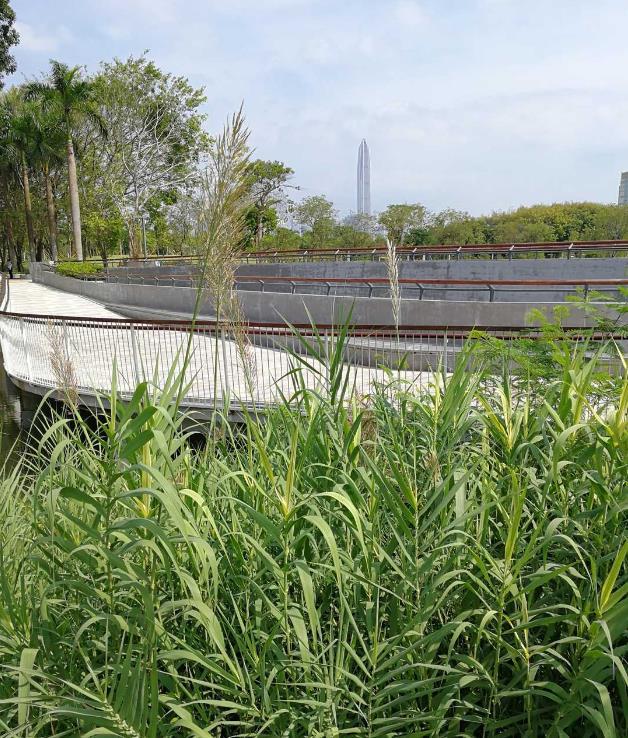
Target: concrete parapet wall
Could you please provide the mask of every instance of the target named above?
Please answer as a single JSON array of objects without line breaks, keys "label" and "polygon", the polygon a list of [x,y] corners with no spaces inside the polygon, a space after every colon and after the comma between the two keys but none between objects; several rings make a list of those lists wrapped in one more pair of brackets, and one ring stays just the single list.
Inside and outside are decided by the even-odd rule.
[{"label": "concrete parapet wall", "polygon": [[[451,259],[400,261],[399,266],[400,277],[414,279],[548,279],[591,279],[620,278],[628,274],[628,258],[596,258],[500,259]],[[297,276],[311,278],[387,278],[386,264],[381,261],[368,261],[330,262],[249,264],[239,266],[237,275],[282,276]]]},{"label": "concrete parapet wall", "polygon": [[[523,258],[489,260],[485,258],[447,259],[400,261],[399,268],[401,278],[421,279],[593,279],[620,278],[628,275],[628,258],[620,257],[613,258],[575,257],[570,259],[564,258],[531,259]],[[382,261],[365,261],[280,262],[241,264],[237,269],[237,275],[279,276],[313,278],[387,278],[386,264]],[[130,275],[142,276],[146,279],[165,274],[191,275],[196,273],[196,267],[191,264],[170,264],[163,262],[158,268],[152,263],[109,268],[109,273],[125,279]]]},{"label": "concrete parapet wall", "polygon": [[[281,294],[240,291],[239,295],[246,318],[252,322],[268,322],[314,323],[322,324],[343,322],[350,314],[353,324],[390,325],[394,323],[391,301],[387,298]],[[61,276],[49,271],[33,271],[33,278],[51,287],[82,295],[137,317],[153,318],[175,314],[182,317],[191,313],[196,299],[196,291],[192,288],[143,286],[78,280]],[[400,324],[432,326],[497,326],[522,327],[528,324],[527,317],[532,308],[540,309],[549,319],[556,305],[566,307],[564,303],[548,302],[493,302],[429,300],[402,300]],[[592,324],[591,318],[573,306],[569,306],[569,315],[564,321],[564,325],[578,327]],[[214,310],[211,298],[203,300],[201,311],[203,317],[213,316]],[[616,317],[614,311],[605,308],[605,315]]]}]

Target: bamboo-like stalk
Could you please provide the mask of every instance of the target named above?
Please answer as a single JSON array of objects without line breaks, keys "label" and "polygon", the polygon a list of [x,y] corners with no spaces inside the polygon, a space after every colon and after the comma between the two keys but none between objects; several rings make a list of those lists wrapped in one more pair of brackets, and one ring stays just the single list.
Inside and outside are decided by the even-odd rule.
[{"label": "bamboo-like stalk", "polygon": [[78,416],[52,417],[36,445],[25,453],[26,468],[0,480],[0,725],[6,735],[110,735],[161,738],[200,735],[292,737],[382,736],[626,735],[625,670],[627,589],[625,522],[628,379],[601,373],[601,346],[562,352],[542,382],[528,382],[526,364],[495,374],[495,363],[482,364],[470,345],[448,378],[422,391],[393,380],[365,401],[353,397],[342,375],[347,333],[340,330],[328,358],[327,380],[309,391],[302,375],[311,357],[326,354],[320,341],[295,363],[295,395],[260,421],[251,417],[199,452],[190,443],[171,401],[177,385],[157,394],[143,384],[129,402],[110,401],[111,418],[82,423]]},{"label": "bamboo-like stalk", "polygon": [[385,260],[389,282],[391,305],[394,324],[397,330],[399,329],[401,302],[401,294],[399,280],[399,260],[396,248],[393,242],[388,237],[386,240],[386,249]]}]

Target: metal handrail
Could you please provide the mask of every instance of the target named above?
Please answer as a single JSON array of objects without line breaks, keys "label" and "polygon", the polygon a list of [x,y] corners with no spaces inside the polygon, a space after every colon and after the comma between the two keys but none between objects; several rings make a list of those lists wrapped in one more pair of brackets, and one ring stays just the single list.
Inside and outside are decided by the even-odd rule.
[{"label": "metal handrail", "polygon": [[[143,379],[164,387],[173,367],[184,372],[185,396],[181,404],[191,408],[229,407],[234,413],[247,408],[268,408],[295,393],[293,370],[297,363],[294,354],[302,352],[305,339],[329,352],[340,334],[338,327],[263,323],[235,327],[223,321],[145,320],[121,318],[82,318],[9,312],[0,314],[0,341],[7,374],[19,385],[28,390],[65,392],[71,389],[87,402],[89,397],[111,391],[114,372],[118,391],[127,397]],[[490,327],[476,332],[472,326],[387,326],[361,326],[348,330],[342,349],[345,372],[350,372],[350,384],[361,397],[387,389],[393,377],[413,386],[427,384],[433,372],[441,368],[452,371],[466,341],[489,336],[508,342],[521,337],[543,339],[543,331],[532,328]],[[320,360],[310,356],[302,368],[302,383],[317,390],[327,375]],[[624,338],[621,332],[577,329],[568,333],[571,340],[605,341]],[[190,346],[190,364],[183,368],[182,358]]]},{"label": "metal handrail", "polygon": [[[506,243],[484,244],[450,244],[415,246],[403,246],[396,249],[398,256],[413,259],[430,257],[463,258],[475,255],[502,255],[510,259],[519,254],[542,253],[565,254],[569,259],[580,253],[611,252],[628,253],[628,240],[599,240],[595,241]],[[387,253],[387,248],[383,245],[372,247],[354,247],[343,249],[290,249],[279,251],[267,251],[243,252],[239,257],[242,262],[277,261],[284,259],[304,259],[309,261],[349,259],[365,257],[375,260]],[[128,257],[117,257],[108,259],[108,264],[127,264],[175,262],[197,262],[203,259],[198,255],[160,255],[135,259]],[[102,262],[101,258],[92,258],[85,261]]]},{"label": "metal handrail", "polygon": [[[591,289],[608,292],[613,291],[620,287],[628,287],[628,279],[445,279],[423,278],[401,278],[396,281],[402,288],[419,290],[418,300],[422,300],[427,291],[441,289],[448,291],[487,291],[491,302],[495,301],[496,294],[501,291],[534,292],[548,292],[551,288],[563,292],[572,292],[571,287],[582,288],[584,297],[588,297]],[[390,288],[389,278],[311,277],[253,275],[236,275],[234,282],[236,286],[248,284],[259,286],[260,292],[268,292],[267,285],[289,285],[291,294],[297,294],[298,287],[319,286],[326,288],[326,295],[331,295],[333,289],[340,287],[360,289],[367,288],[369,298],[374,296],[374,288]],[[109,274],[105,280],[109,283],[136,284],[142,286],[159,286],[164,283],[171,287],[182,287],[176,282],[184,282],[186,287],[197,285],[199,281],[197,275],[177,275],[169,274],[144,276],[136,274],[116,275]],[[78,278],[87,281],[103,281],[96,277],[89,276]],[[509,287],[524,288],[515,290],[508,290]]]},{"label": "metal handrail", "polygon": [[[447,279],[437,278],[398,278],[397,283],[410,285],[418,283],[440,285],[462,285],[529,286],[545,285],[566,286],[619,286],[628,285],[628,278],[557,279],[516,279],[468,278]],[[385,277],[308,277],[276,275],[236,275],[234,283],[254,283],[267,284],[278,283],[327,284],[386,285],[390,284],[390,279]],[[192,275],[181,275],[171,274],[153,275],[145,277],[137,274],[124,276],[128,284],[133,284],[129,280],[140,280],[143,284],[164,281],[179,281],[199,282],[198,276]],[[81,276],[76,278],[86,281],[104,281],[93,276]],[[120,282],[121,277],[117,275],[108,275],[108,281]]]},{"label": "metal handrail", "polygon": [[[105,327],[109,325],[116,327],[134,326],[137,330],[144,330],[172,328],[179,331],[205,333],[226,330],[236,330],[231,322],[203,319],[149,319],[118,317],[99,317],[81,318],[52,314],[13,312],[3,312],[0,316],[0,321],[6,318],[22,320],[33,323],[56,324],[77,327]],[[546,333],[542,328],[531,326],[519,326],[497,325],[478,327],[474,325],[433,325],[417,324],[397,326],[390,324],[361,324],[348,328],[347,336],[377,335],[385,337],[408,336],[441,336],[445,333],[463,338],[470,338],[488,335],[498,338],[546,338]],[[308,336],[323,334],[338,334],[341,329],[340,325],[328,323],[294,323],[257,321],[244,323],[236,329],[251,334],[264,333],[291,336],[298,334]],[[594,338],[598,340],[609,339],[624,339],[626,334],[592,328],[586,329],[579,328],[563,328],[566,338],[578,340]]]}]

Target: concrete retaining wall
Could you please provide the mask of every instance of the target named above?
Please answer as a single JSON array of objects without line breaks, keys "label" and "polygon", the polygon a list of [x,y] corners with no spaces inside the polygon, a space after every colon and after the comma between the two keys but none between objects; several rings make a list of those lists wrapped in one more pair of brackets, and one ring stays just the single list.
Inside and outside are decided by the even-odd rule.
[{"label": "concrete retaining wall", "polygon": [[[337,323],[346,319],[350,313],[353,324],[391,325],[394,321],[391,302],[388,298],[331,297],[316,295],[297,295],[240,291],[240,298],[246,318],[252,322],[280,322],[286,320],[292,323]],[[61,276],[38,268],[33,270],[33,278],[51,287],[78,294],[105,304],[124,314],[140,318],[184,317],[192,312],[197,293],[192,288],[142,286],[83,281]],[[525,326],[530,309],[535,307],[550,318],[557,303],[497,302],[493,303],[464,301],[404,300],[401,307],[401,323],[407,325],[442,326]],[[591,320],[581,311],[570,305],[570,314],[563,324],[576,327],[591,324]],[[205,299],[201,308],[202,317],[211,317],[214,313],[211,299]],[[615,312],[606,310],[606,315],[613,317]]]},{"label": "concrete retaining wall", "polygon": [[[593,279],[618,278],[628,275],[628,258],[576,258],[520,259],[451,259],[400,261],[400,278],[448,279]],[[381,261],[330,261],[326,262],[298,262],[247,264],[239,265],[237,275],[282,276],[295,276],[311,278],[386,278],[386,264]],[[164,273],[187,275],[195,272],[194,266],[189,264],[169,265],[163,261],[161,267],[156,267],[152,264],[113,268],[109,270],[112,275],[118,274],[123,278],[130,274],[140,275],[147,279]]]}]

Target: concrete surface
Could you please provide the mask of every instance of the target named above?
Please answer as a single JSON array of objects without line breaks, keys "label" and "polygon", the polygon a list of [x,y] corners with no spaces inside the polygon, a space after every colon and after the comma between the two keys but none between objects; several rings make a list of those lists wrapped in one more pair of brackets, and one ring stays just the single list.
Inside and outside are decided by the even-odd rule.
[{"label": "concrete surface", "polygon": [[[387,298],[335,297],[240,291],[239,295],[246,318],[252,322],[274,322],[309,323],[313,321],[319,324],[339,322],[351,313],[352,322],[356,324],[389,325],[394,322],[391,300]],[[494,302],[427,300],[403,300],[401,307],[401,325],[450,326],[505,326],[516,327],[528,325],[527,317],[532,308],[541,310],[549,319],[557,306],[570,311],[563,325],[577,327],[595,324],[593,320],[582,311],[573,306],[567,306],[562,302]],[[125,308],[133,309],[135,317],[155,318],[159,314],[191,314],[197,294],[192,288],[142,286],[77,280],[37,269],[33,276],[49,286],[83,296],[110,306],[118,312],[124,312]],[[201,315],[208,318],[214,315],[213,303],[209,297],[202,302]],[[617,317],[615,312],[600,305],[601,312],[611,318]],[[151,313],[143,316],[140,310],[145,309]]]}]

